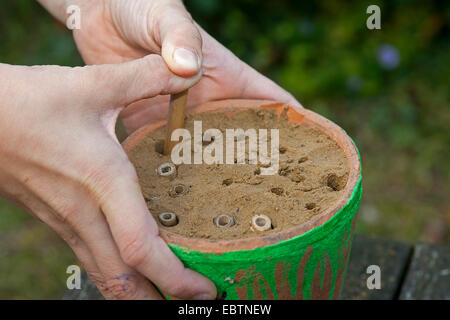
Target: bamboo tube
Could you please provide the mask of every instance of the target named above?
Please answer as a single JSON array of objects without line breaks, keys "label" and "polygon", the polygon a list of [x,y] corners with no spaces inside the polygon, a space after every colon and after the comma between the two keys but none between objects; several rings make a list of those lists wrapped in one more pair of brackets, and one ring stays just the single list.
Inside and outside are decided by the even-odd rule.
[{"label": "bamboo tube", "polygon": [[173,131],[180,128],[184,128],[184,122],[185,110],[187,101],[188,89],[180,93],[171,95],[169,109],[167,127],[167,133],[164,148],[164,155],[168,155],[171,153],[172,149],[178,142],[176,141],[171,141],[171,136]]}]

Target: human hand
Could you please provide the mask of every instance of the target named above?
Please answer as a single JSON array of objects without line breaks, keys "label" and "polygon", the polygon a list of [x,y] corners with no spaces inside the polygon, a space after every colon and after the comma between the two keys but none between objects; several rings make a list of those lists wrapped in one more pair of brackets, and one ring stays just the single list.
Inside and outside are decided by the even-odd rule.
[{"label": "human hand", "polygon": [[166,293],[181,298],[216,298],[216,290],[212,282],[194,271],[185,268],[158,234],[158,227],[148,210],[142,196],[135,171],[115,136],[114,129],[117,116],[123,106],[137,100],[184,90],[199,80],[199,75],[188,78],[181,78],[170,72],[161,57],[157,55],[151,55],[124,64],[70,68],[53,66],[27,67],[0,64],[0,94],[2,98],[0,124],[0,195],[12,201],[54,229],[71,247],[100,291],[106,298],[131,299],[157,299],[162,297],[147,278]]},{"label": "human hand", "polygon": [[[150,53],[160,54],[171,70],[179,76],[186,77],[202,72],[204,77],[189,91],[188,107],[212,100],[235,98],[265,99],[282,101],[297,107],[302,107],[290,94],[243,62],[209,35],[194,22],[180,0],[136,0],[132,2],[125,0],[100,0],[96,1],[74,1],[81,7],[82,23],[81,30],[74,30],[74,37],[81,54],[87,64],[117,63],[138,58]],[[159,96],[154,98],[131,104],[121,113],[124,123],[129,131],[133,131],[146,123],[167,118],[168,96]]]}]

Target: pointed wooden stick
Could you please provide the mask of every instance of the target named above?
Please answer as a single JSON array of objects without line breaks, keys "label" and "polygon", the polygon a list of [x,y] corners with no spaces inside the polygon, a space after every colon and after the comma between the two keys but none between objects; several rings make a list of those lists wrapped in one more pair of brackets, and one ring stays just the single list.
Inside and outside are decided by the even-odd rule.
[{"label": "pointed wooden stick", "polygon": [[171,95],[169,109],[167,127],[167,133],[164,148],[164,155],[168,155],[171,153],[172,149],[178,142],[176,141],[171,141],[172,132],[177,129],[184,128],[184,124],[185,110],[187,101],[188,89],[180,93]]}]

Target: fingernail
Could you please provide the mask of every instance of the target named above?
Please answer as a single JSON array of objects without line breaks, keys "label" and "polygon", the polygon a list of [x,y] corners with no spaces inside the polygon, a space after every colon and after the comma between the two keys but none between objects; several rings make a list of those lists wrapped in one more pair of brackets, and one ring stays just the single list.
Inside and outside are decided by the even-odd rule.
[{"label": "fingernail", "polygon": [[216,298],[214,297],[210,294],[206,293],[203,293],[199,294],[193,297],[193,300],[212,300]]},{"label": "fingernail", "polygon": [[173,55],[174,62],[182,66],[187,69],[196,70],[200,68],[198,56],[193,52],[187,49],[183,48],[176,48]]}]

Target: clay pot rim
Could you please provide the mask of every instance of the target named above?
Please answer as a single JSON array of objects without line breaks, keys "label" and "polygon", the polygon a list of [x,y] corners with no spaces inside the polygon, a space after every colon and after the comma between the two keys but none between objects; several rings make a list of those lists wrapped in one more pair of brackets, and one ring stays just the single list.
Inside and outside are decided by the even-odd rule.
[{"label": "clay pot rim", "polygon": [[[279,114],[284,107],[289,106],[290,117],[288,113],[288,120],[294,117],[295,122],[300,122],[304,125],[312,127],[324,133],[337,143],[344,152],[349,162],[349,177],[342,196],[334,205],[302,224],[274,234],[234,240],[217,240],[197,238],[189,238],[160,228],[160,235],[167,243],[195,251],[220,254],[226,252],[248,250],[274,245],[278,243],[301,235],[327,222],[343,207],[348,203],[360,178],[361,168],[359,155],[356,146],[344,130],[331,121],[312,111],[305,109],[294,108],[283,103],[269,100],[230,99],[209,102],[198,105],[188,110],[186,114],[193,114],[201,112],[223,112],[227,114],[250,108],[261,108],[278,109]],[[166,121],[162,120],[157,122],[145,125],[130,135],[122,144],[124,150],[128,153],[147,135],[165,125]]]}]

